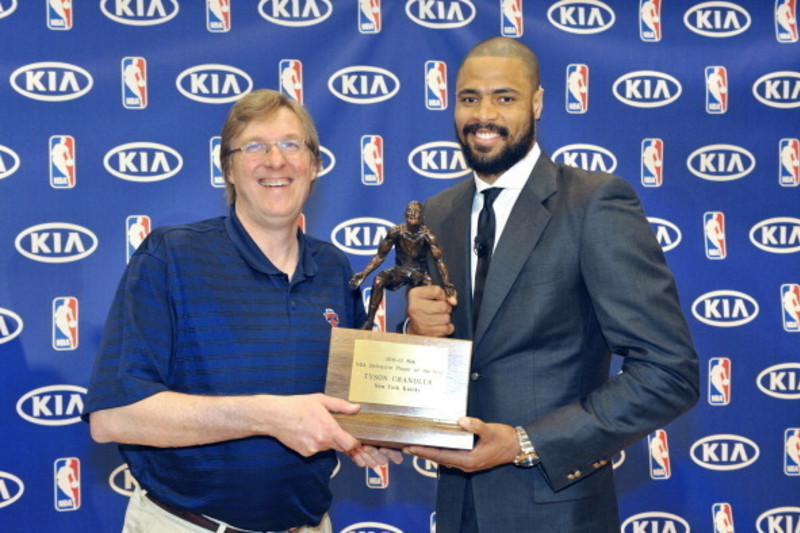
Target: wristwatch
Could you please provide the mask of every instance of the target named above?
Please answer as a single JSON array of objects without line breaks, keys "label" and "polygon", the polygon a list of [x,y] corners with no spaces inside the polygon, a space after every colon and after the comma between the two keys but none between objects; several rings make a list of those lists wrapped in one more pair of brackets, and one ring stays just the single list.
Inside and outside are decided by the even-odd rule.
[{"label": "wristwatch", "polygon": [[531,442],[527,433],[523,427],[517,426],[515,429],[518,437],[521,450],[520,454],[512,461],[514,465],[521,468],[530,468],[536,466],[541,460],[539,456]]}]

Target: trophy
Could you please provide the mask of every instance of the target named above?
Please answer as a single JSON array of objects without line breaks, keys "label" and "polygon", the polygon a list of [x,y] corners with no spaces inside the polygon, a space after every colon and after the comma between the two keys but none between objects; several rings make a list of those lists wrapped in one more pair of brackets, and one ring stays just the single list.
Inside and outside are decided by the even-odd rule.
[{"label": "trophy", "polygon": [[353,415],[334,414],[340,425],[354,436],[366,443],[396,448],[411,444],[458,449],[473,448],[474,435],[457,426],[457,419],[466,414],[468,383],[472,343],[468,341],[373,331],[374,317],[383,297],[384,290],[395,290],[405,285],[412,287],[434,284],[427,267],[428,254],[435,258],[437,270],[448,296],[455,294],[436,236],[423,222],[422,204],[413,200],[405,209],[405,223],[391,228],[380,244],[377,253],[362,272],[354,275],[350,282],[352,289],[358,288],[369,274],[379,267],[394,247],[396,257],[395,265],[377,274],[373,282],[367,318],[361,329],[332,328],[328,371],[325,393],[362,405],[361,411]]}]

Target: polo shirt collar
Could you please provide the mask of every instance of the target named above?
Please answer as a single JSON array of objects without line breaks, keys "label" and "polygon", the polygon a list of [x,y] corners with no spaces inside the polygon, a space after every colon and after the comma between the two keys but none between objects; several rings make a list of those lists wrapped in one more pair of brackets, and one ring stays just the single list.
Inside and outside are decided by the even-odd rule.
[{"label": "polo shirt collar", "polygon": [[[225,220],[226,231],[237,250],[251,268],[268,275],[283,275],[285,274],[272,264],[259,248],[255,242],[245,229],[235,212],[235,207],[231,205],[228,216]],[[319,268],[315,260],[307,239],[304,233],[298,228],[297,235],[299,246],[299,261],[293,279],[299,280],[313,276],[317,273]]]}]

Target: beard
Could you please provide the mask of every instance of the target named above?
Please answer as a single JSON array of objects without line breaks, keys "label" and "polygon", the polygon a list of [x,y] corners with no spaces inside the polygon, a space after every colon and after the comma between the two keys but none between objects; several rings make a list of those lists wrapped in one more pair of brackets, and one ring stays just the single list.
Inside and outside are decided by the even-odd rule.
[{"label": "beard", "polygon": [[494,131],[504,138],[508,138],[510,132],[507,128],[493,124],[472,124],[464,126],[459,135],[457,130],[457,138],[467,163],[476,173],[486,175],[498,175],[508,170],[525,157],[532,147],[535,137],[535,122],[531,120],[525,133],[518,141],[507,145],[495,156],[488,156],[480,149],[474,150],[465,140],[469,134],[481,129]]}]

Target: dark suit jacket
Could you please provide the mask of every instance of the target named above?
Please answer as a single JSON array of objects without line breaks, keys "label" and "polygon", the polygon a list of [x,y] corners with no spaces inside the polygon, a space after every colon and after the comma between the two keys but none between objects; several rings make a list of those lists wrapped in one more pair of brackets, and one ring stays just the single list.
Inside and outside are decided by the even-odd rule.
[{"label": "dark suit jacket", "polygon": [[[606,173],[592,173],[552,162],[543,152],[517,201],[494,251],[479,319],[474,332],[471,324],[469,216],[475,189],[472,177],[425,202],[425,222],[438,237],[460,302],[452,314],[456,337],[474,340],[468,413],[485,421],[524,426],[541,457],[541,465],[529,470],[506,465],[468,476],[457,470],[442,468],[437,501],[437,532],[458,533],[466,479],[471,480],[480,532],[570,533],[620,531],[610,459],[618,452],[688,410],[698,399],[698,363],[686,322],[679,305],[675,282],[633,188],[626,181]],[[611,353],[624,356],[623,373],[609,377]]]}]

